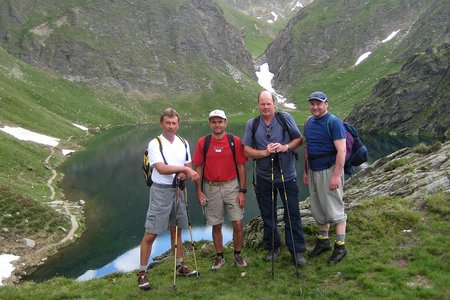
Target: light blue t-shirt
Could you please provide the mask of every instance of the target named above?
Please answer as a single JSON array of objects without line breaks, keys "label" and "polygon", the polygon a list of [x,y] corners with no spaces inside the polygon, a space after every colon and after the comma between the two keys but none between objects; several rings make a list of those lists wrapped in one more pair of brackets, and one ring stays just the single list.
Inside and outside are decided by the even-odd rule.
[{"label": "light blue t-shirt", "polygon": [[[255,134],[255,145],[253,145],[252,136],[252,127],[254,119],[260,117],[260,116],[251,119],[247,122],[244,136],[242,140],[244,146],[254,147],[255,149],[260,150],[266,149],[269,143],[277,143],[286,144],[290,142],[291,140],[302,136],[300,131],[291,115],[285,112],[281,112],[285,118],[289,133],[283,129],[282,124],[278,121],[276,116],[274,116],[269,125],[266,125],[262,118],[261,118]],[[281,175],[279,166],[280,160],[282,164],[281,167],[283,171],[285,181],[289,181],[296,178],[295,159],[291,150],[286,153],[278,153],[278,160],[276,156],[273,160],[274,168],[274,182],[281,182]],[[270,156],[262,158],[256,160],[256,171],[257,175],[269,181],[272,181],[272,160]]]}]

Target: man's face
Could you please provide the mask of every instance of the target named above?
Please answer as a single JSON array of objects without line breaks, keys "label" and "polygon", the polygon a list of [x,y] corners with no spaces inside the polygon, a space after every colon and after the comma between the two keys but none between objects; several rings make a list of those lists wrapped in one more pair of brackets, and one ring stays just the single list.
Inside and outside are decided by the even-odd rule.
[{"label": "man's face", "polygon": [[164,116],[162,122],[160,122],[160,126],[163,132],[163,135],[168,136],[174,136],[176,133],[179,127],[179,122],[178,117],[175,116],[173,117]]},{"label": "man's face", "polygon": [[219,117],[213,117],[209,119],[209,125],[211,129],[214,134],[221,134],[224,132],[227,125],[227,120]]},{"label": "man's face", "polygon": [[327,113],[328,103],[329,102],[323,102],[319,100],[310,100],[309,102],[309,106],[311,114],[316,118],[320,118],[321,117]]},{"label": "man's face", "polygon": [[268,92],[262,92],[258,100],[258,108],[260,112],[261,116],[266,117],[273,116],[275,113],[275,104],[270,93]]}]

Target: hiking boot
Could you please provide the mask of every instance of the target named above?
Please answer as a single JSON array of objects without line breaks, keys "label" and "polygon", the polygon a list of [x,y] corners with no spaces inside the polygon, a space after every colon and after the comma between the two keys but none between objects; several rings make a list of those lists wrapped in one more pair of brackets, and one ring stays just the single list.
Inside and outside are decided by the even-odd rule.
[{"label": "hiking boot", "polygon": [[330,243],[330,239],[328,238],[324,239],[320,239],[318,238],[315,245],[313,249],[308,255],[310,257],[314,257],[318,256],[323,253],[330,250],[331,248]]},{"label": "hiking boot", "polygon": [[183,261],[181,264],[177,266],[177,269],[176,274],[180,276],[186,276],[188,277],[193,276],[197,276],[198,274],[198,272],[196,270],[192,271]]},{"label": "hiking boot", "polygon": [[148,280],[148,276],[146,271],[140,271],[137,275],[138,284],[140,289],[147,290],[151,289],[151,286]]},{"label": "hiking boot", "polygon": [[271,250],[273,249],[269,249],[267,253],[266,259],[269,261],[273,261],[276,260],[280,253],[280,249],[278,248],[273,251]]},{"label": "hiking boot", "polygon": [[299,266],[305,266],[307,261],[306,260],[302,253],[297,253],[294,255],[295,254],[291,254],[293,263],[298,265]]},{"label": "hiking boot", "polygon": [[335,243],[333,252],[329,260],[329,263],[337,263],[343,259],[347,254],[347,251],[345,247],[345,244],[340,245],[336,243]]},{"label": "hiking boot", "polygon": [[224,257],[220,256],[216,256],[213,264],[211,268],[211,270],[217,270],[221,269],[224,265],[225,264],[225,260]]},{"label": "hiking boot", "polygon": [[235,265],[236,265],[242,268],[247,267],[247,264],[242,257],[241,254],[235,254],[234,257],[234,261]]}]

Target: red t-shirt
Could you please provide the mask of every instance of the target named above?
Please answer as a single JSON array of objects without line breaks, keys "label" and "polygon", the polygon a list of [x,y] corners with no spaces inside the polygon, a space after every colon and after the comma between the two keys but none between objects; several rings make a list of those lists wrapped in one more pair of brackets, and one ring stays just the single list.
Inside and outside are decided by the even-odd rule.
[{"label": "red t-shirt", "polygon": [[[206,157],[206,164],[204,170],[204,179],[209,181],[220,182],[225,182],[233,179],[237,177],[236,169],[232,151],[229,144],[228,137],[228,133],[225,133],[222,139],[215,139],[211,137],[209,148]],[[205,140],[205,135],[199,139],[199,140],[196,146],[192,162],[197,166],[203,165],[204,154],[203,152]],[[237,164],[243,164],[247,162],[247,158],[244,154],[244,148],[240,138],[234,135],[236,158]]]}]

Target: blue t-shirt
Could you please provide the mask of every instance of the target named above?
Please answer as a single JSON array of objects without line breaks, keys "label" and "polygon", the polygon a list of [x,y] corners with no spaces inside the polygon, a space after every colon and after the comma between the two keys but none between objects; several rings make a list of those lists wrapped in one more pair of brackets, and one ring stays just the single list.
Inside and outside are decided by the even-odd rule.
[{"label": "blue t-shirt", "polygon": [[[267,126],[262,118],[261,118],[255,134],[255,149],[260,150],[266,149],[269,143],[279,143],[284,145],[288,143],[293,139],[301,137],[301,133],[291,115],[285,112],[281,112],[285,118],[289,133],[284,130],[282,124],[279,123],[276,116],[272,118],[271,123]],[[278,153],[278,156],[281,161],[284,178],[285,181],[289,181],[296,178],[295,160],[291,150],[285,153]],[[256,160],[256,171],[257,175],[269,181],[272,181],[272,161],[270,156]],[[254,117],[247,122],[244,136],[242,140],[244,146],[253,147],[252,134],[252,128]],[[279,161],[278,159],[274,158],[274,182],[281,182],[281,177],[280,168],[278,167]]]},{"label": "blue t-shirt", "polygon": [[[327,169],[334,165],[336,160],[336,149],[333,142],[334,140],[345,139],[346,137],[345,129],[341,121],[336,117],[332,117],[329,112],[322,117],[317,119],[312,117],[307,121],[305,131],[309,167],[310,167],[312,171],[318,171]],[[332,118],[330,126],[328,129],[328,118]],[[315,158],[316,156],[320,156],[319,158]]]}]

